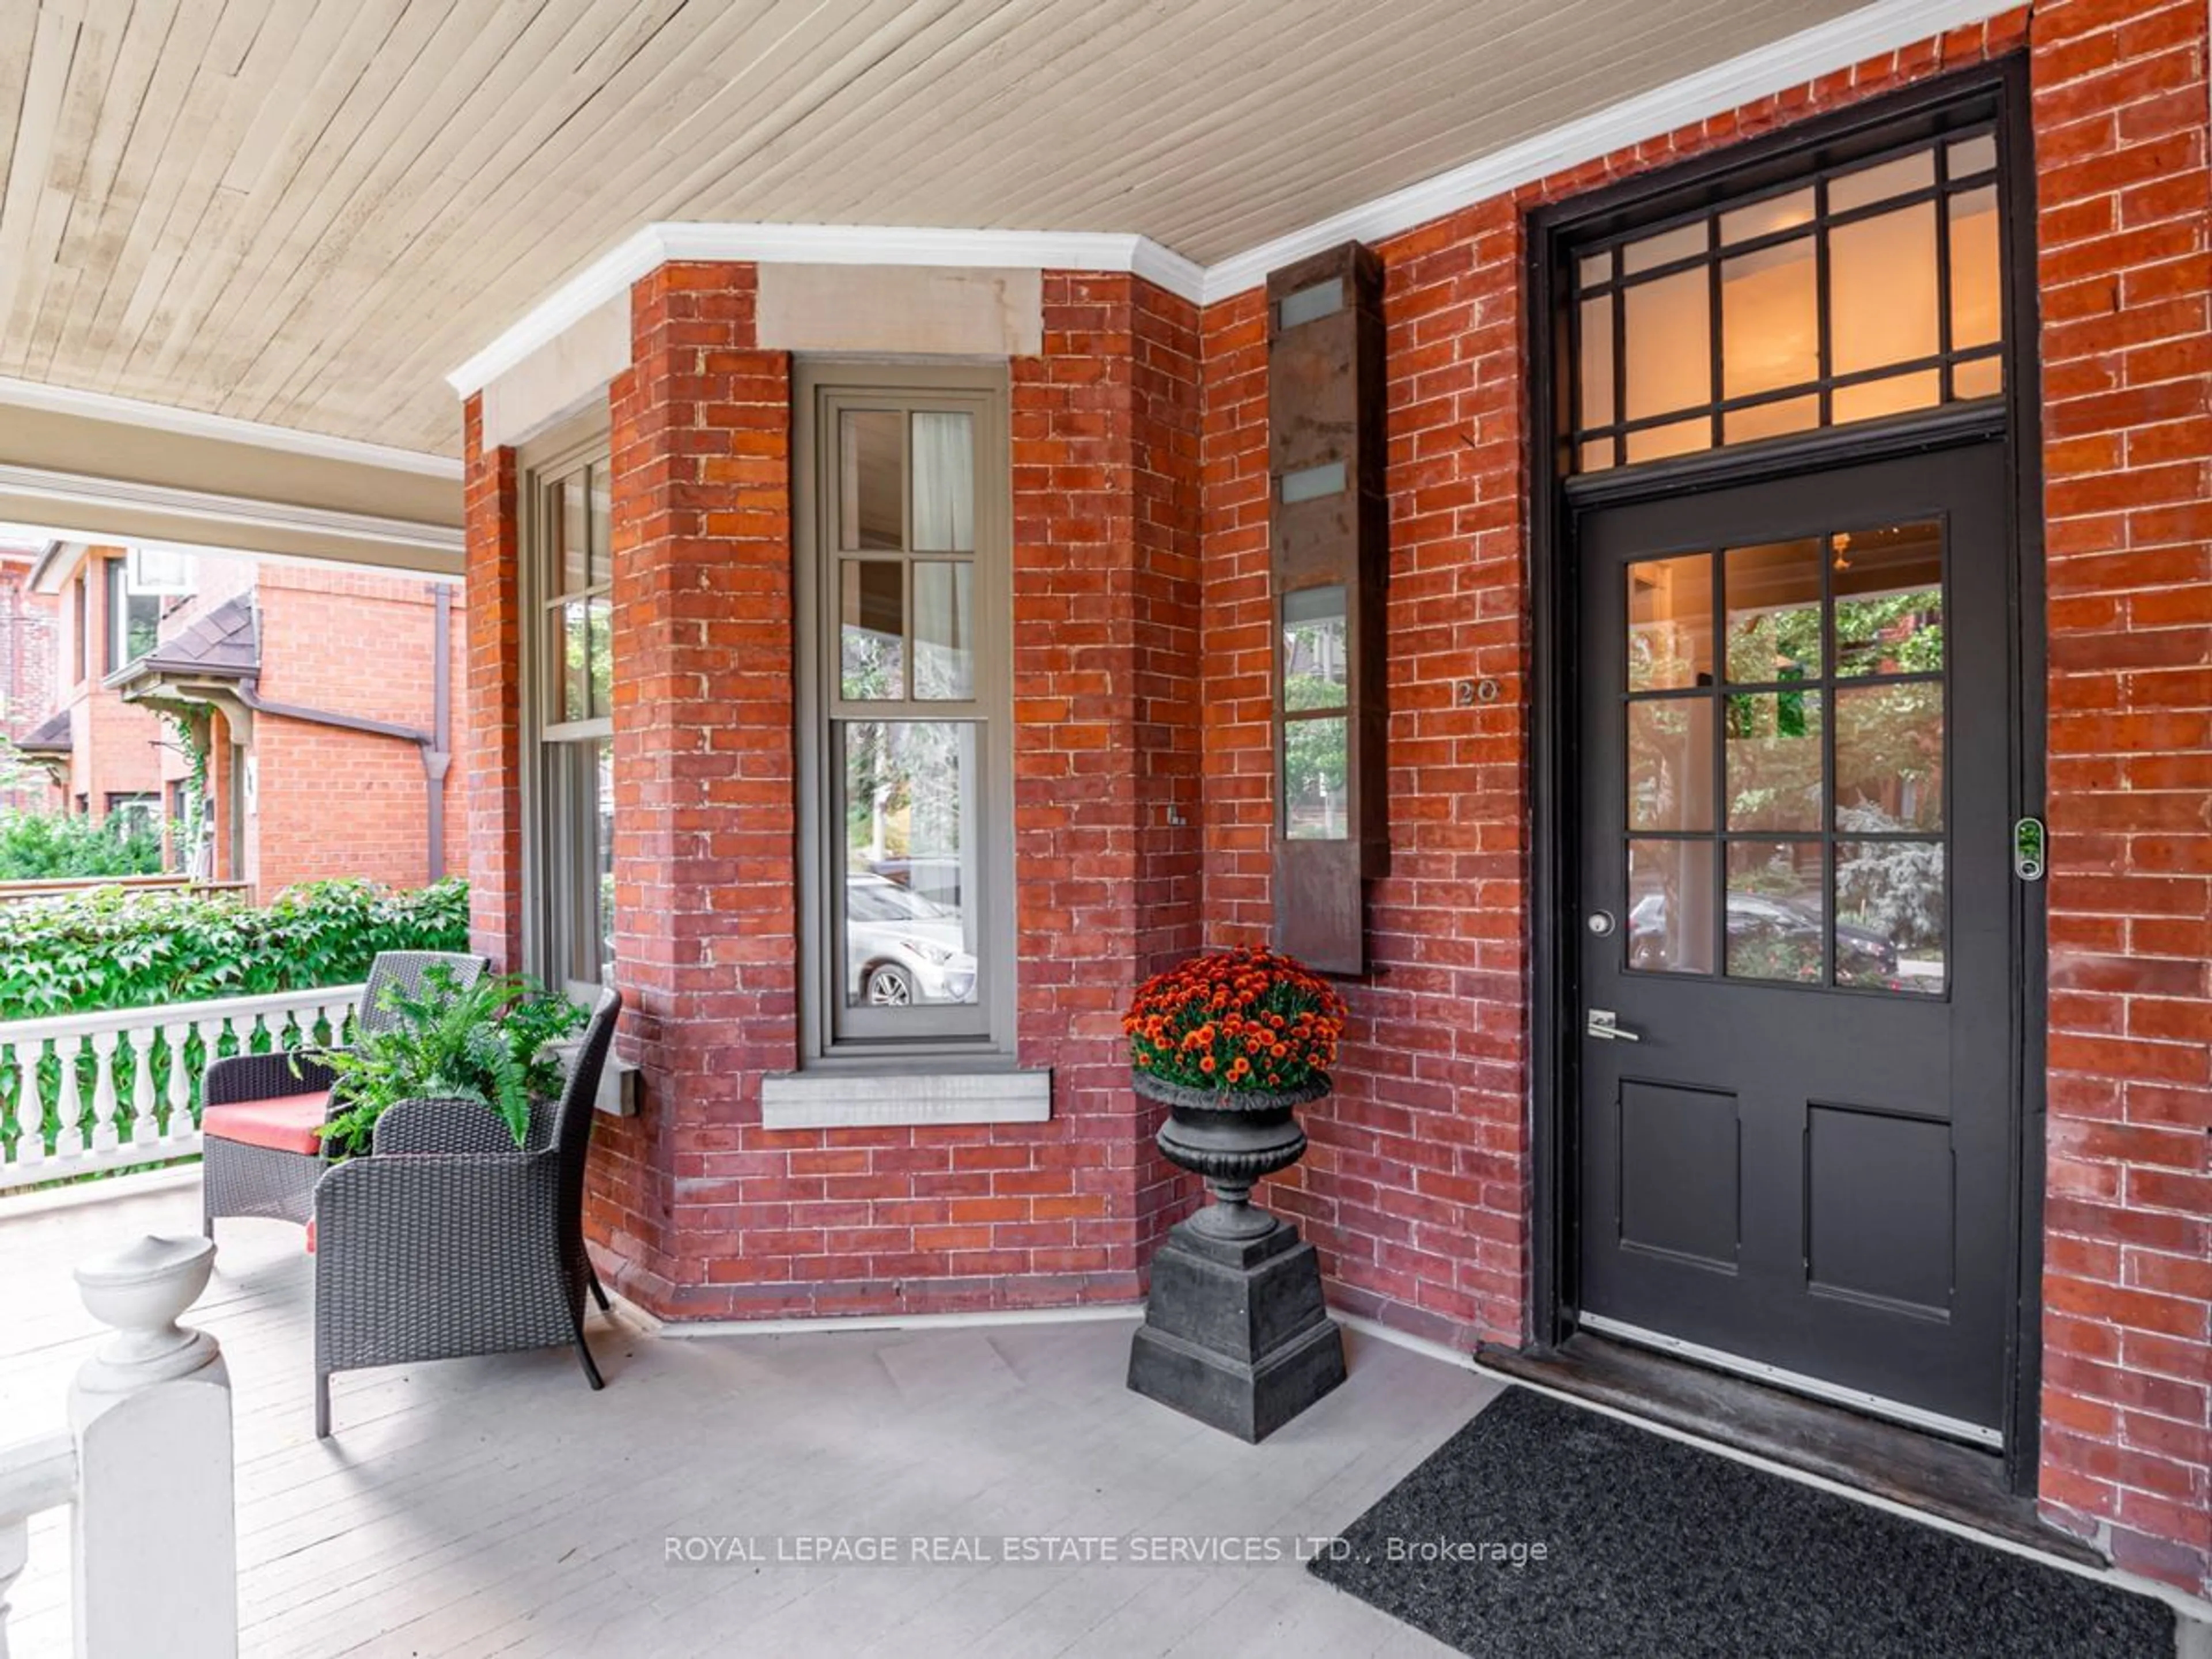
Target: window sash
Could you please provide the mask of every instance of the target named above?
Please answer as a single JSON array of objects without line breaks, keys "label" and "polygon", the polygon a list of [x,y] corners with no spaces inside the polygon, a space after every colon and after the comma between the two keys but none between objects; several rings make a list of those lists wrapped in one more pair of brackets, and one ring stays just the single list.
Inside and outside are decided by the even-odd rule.
[{"label": "window sash", "polygon": [[[803,1018],[807,1060],[1012,1057],[1015,957],[1012,921],[1011,764],[1011,479],[1003,375],[988,372],[801,363],[795,415],[801,489],[799,604]],[[959,812],[960,909],[975,961],[974,1002],[920,1002],[896,1008],[857,1005],[850,971],[845,741],[853,726],[963,726],[973,734],[965,753],[974,772]],[[899,548],[847,548],[841,516],[852,499],[854,474],[842,442],[846,413],[897,411],[906,441]],[[842,571],[854,563],[898,566],[902,642],[899,695],[878,698],[845,696]],[[917,697],[915,678],[925,629],[944,618],[917,614],[915,572],[923,566],[966,568],[965,697]],[[916,533],[915,415],[957,414],[969,417],[973,522],[964,524],[939,494],[922,515],[936,530]],[[916,540],[969,539],[973,549],[916,549]],[[938,855],[909,852],[906,881],[915,882],[914,865]],[[932,422],[932,445],[941,443],[945,428]]]},{"label": "window sash", "polygon": [[[612,586],[605,520],[588,510],[593,485],[604,488],[609,461],[609,439],[600,428],[558,434],[524,463],[519,609],[536,623],[525,628],[520,651],[524,781],[524,955],[533,973],[573,998],[590,999],[616,970],[609,862],[612,824],[601,825],[599,753],[612,739],[611,667],[609,706],[580,720],[564,720],[563,690],[567,672],[562,608],[573,601],[610,599]],[[561,490],[580,476],[586,499],[587,567],[595,557],[603,575],[586,586],[565,589]]]}]

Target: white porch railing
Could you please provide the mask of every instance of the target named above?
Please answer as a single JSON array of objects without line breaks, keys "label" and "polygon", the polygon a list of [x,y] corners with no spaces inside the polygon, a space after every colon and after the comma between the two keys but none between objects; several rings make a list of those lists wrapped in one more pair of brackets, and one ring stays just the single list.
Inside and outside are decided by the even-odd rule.
[{"label": "white porch railing", "polygon": [[340,1041],[362,988],[358,984],[136,1009],[0,1022],[0,1191],[102,1170],[159,1163],[198,1152],[199,1081],[210,1059],[240,1052]]},{"label": "white porch railing", "polygon": [[231,1384],[216,1340],[176,1323],[206,1286],[216,1247],[205,1239],[147,1237],[76,1271],[84,1304],[112,1333],[78,1371],[68,1398],[67,1428],[0,1448],[0,1659],[8,1659],[8,1595],[27,1560],[30,1520],[38,1514],[70,1505],[72,1638],[76,1659],[234,1659],[238,1633]]}]

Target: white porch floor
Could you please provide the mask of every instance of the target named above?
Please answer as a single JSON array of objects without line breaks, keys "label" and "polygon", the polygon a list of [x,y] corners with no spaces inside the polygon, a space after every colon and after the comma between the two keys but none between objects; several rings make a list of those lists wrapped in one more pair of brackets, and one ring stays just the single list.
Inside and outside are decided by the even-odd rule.
[{"label": "white porch floor", "polygon": [[[814,1656],[1284,1655],[1437,1655],[1445,1649],[1320,1583],[1297,1565],[679,1565],[665,1559],[670,1537],[921,1537],[1279,1538],[1334,1534],[1498,1392],[1474,1373],[1350,1333],[1348,1384],[1260,1448],[1249,1448],[1127,1393],[1121,1384],[1133,1320],[678,1340],[645,1335],[593,1312],[588,1328],[609,1387],[592,1395],[565,1350],[349,1374],[334,1382],[335,1437],[312,1436],[310,1273],[298,1228],[243,1220],[221,1224],[216,1279],[191,1318],[222,1340],[235,1385],[244,1651],[264,1656]],[[0,1275],[9,1316],[0,1329],[0,1439],[59,1426],[68,1381],[94,1336],[69,1274],[74,1263],[143,1232],[197,1231],[198,1188],[185,1186],[71,1209],[0,1218]],[[39,1522],[11,1632],[16,1659],[67,1652],[68,1593],[63,1516]]]}]

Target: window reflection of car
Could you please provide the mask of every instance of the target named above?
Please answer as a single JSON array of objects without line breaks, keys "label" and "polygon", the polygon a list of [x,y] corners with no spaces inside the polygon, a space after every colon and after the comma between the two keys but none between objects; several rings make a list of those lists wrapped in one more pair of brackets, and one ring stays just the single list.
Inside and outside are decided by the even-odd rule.
[{"label": "window reflection of car", "polygon": [[974,999],[977,963],[966,948],[964,929],[959,914],[879,875],[848,873],[846,887],[848,995],[852,1001],[879,1006],[902,1006],[917,1003],[965,1003]]},{"label": "window reflection of car", "polygon": [[[1727,925],[1731,957],[1749,946],[1764,945],[1793,954],[1802,953],[1816,966],[1821,945],[1821,915],[1814,907],[1749,893],[1730,892],[1727,899]],[[1893,978],[1899,969],[1895,943],[1868,929],[1839,920],[1836,925],[1838,979],[1860,982],[1870,977]],[[1650,893],[1638,901],[1630,912],[1630,963],[1643,969],[1666,969],[1667,903],[1664,893]]]}]

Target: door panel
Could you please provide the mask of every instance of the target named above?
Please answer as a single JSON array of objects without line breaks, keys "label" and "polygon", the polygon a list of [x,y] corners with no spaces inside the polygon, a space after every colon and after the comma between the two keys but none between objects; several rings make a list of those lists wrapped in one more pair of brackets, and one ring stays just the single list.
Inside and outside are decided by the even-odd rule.
[{"label": "door panel", "polygon": [[1579,1019],[1610,1014],[1618,1036],[1584,1036],[1579,1054],[1577,1259],[1581,1311],[1986,1431],[2001,1422],[2011,1238],[2010,666],[2002,447],[1985,444],[1577,515],[1583,700],[1578,737]]}]

